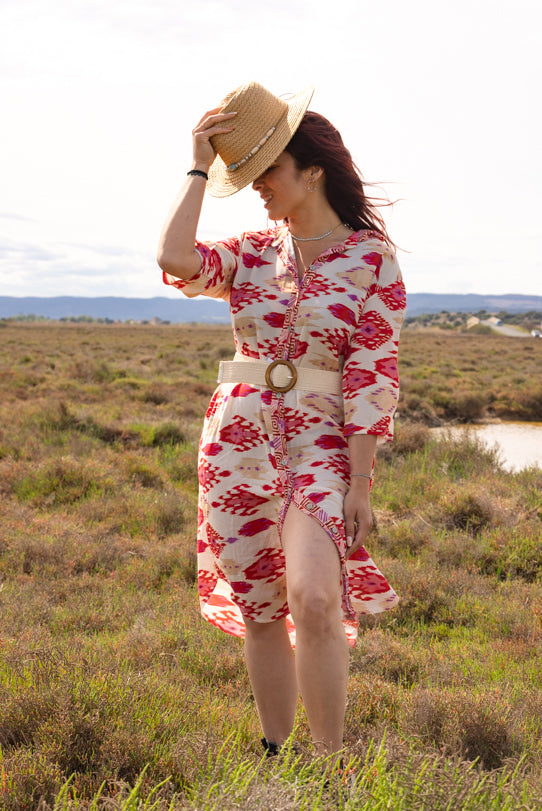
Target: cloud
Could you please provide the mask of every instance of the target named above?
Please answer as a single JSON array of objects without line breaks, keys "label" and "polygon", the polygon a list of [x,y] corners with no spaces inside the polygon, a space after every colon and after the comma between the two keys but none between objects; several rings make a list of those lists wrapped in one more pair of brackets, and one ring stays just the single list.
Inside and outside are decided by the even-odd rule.
[{"label": "cloud", "polygon": [[0,212],[0,219],[10,220],[19,222],[32,223],[36,221],[32,218],[15,213],[11,212]]},{"label": "cloud", "polygon": [[60,296],[64,295],[85,296],[106,295],[151,297],[158,295],[175,295],[161,283],[161,274],[154,257],[139,251],[131,251],[119,245],[107,246],[56,242],[15,243],[0,237],[0,275],[3,279],[2,294],[12,296]]},{"label": "cloud", "polygon": [[[536,99],[541,52],[536,41],[540,27],[541,6],[529,0],[503,0],[497,5],[460,0],[445,7],[433,0],[390,0],[386,3],[344,0],[340,14],[331,15],[328,0],[276,0],[263,21],[248,0],[114,0],[53,0],[20,0],[0,5],[2,113],[6,122],[0,168],[4,212],[0,214],[0,256],[3,292],[27,296],[38,283],[51,294],[93,295],[114,290],[116,296],[170,294],[160,284],[153,253],[163,217],[176,194],[190,160],[190,133],[199,116],[234,86],[253,77],[278,93],[316,84],[313,106],[336,123],[367,179],[397,180],[402,201],[389,216],[391,238],[412,252],[399,255],[411,291],[482,292],[541,292],[542,237],[538,222],[538,189],[542,181],[541,114]],[[265,214],[250,192],[225,200],[205,202],[199,236],[212,239],[266,226]]]}]

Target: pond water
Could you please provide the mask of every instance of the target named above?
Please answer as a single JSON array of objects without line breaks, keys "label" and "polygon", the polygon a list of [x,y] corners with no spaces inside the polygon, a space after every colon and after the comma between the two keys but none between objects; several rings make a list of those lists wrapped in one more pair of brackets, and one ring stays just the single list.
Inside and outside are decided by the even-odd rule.
[{"label": "pond water", "polygon": [[534,465],[542,467],[542,423],[524,422],[503,422],[484,425],[463,425],[432,429],[439,435],[463,436],[467,432],[477,438],[490,447],[498,445],[500,450],[504,468],[511,471],[518,471],[525,467]]}]

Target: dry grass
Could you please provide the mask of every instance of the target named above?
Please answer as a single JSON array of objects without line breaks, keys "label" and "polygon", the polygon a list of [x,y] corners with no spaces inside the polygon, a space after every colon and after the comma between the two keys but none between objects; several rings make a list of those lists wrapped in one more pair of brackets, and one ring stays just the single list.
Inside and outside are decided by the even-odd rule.
[{"label": "dry grass", "polygon": [[[408,336],[402,347],[406,397],[403,409],[419,421],[399,423],[396,442],[379,450],[374,498],[376,529],[367,546],[401,596],[400,608],[386,616],[364,619],[359,643],[352,655],[345,742],[358,777],[348,793],[337,779],[326,786],[326,765],[312,759],[307,724],[301,712],[296,732],[301,759],[260,762],[258,723],[243,662],[242,644],[200,621],[195,590],[196,451],[202,416],[211,392],[218,360],[233,351],[227,327],[4,326],[0,372],[0,807],[11,810],[42,808],[258,808],[531,809],[540,807],[542,746],[541,652],[542,648],[542,472],[533,470],[512,474],[501,471],[497,455],[470,441],[434,440],[420,419],[424,412],[429,422],[449,414],[434,393],[439,390],[479,397],[495,391],[490,406],[527,400],[535,356],[521,340],[493,338],[484,351],[482,336]],[[515,373],[525,375],[525,389],[506,385],[505,365],[513,362]],[[410,397],[423,395],[422,407],[414,410]]]},{"label": "dry grass", "polygon": [[542,385],[540,375],[542,364],[542,341],[525,338],[511,339],[500,335],[446,334],[435,332],[418,332],[406,330],[401,338],[400,365],[402,391],[400,413],[403,418],[435,425],[451,421],[470,422],[486,418],[495,418],[542,421]]}]

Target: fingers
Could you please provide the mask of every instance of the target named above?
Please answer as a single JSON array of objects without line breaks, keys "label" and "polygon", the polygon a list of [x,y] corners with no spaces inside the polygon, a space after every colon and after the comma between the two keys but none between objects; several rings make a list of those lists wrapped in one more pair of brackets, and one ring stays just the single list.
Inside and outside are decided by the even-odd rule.
[{"label": "fingers", "polygon": [[210,140],[212,136],[230,132],[235,128],[232,124],[236,113],[217,113],[209,110],[193,130],[193,160],[194,164],[202,167],[206,167],[210,166],[214,159],[216,154],[215,150]]},{"label": "fingers", "polygon": [[208,135],[210,130],[212,130],[211,134],[215,134],[214,130],[218,128],[222,125],[222,128],[226,130],[234,128],[225,123],[236,116],[237,112],[221,113],[215,113],[214,111],[210,111],[203,116],[196,126],[193,131],[194,135],[201,133]]},{"label": "fingers", "polygon": [[202,124],[207,118],[213,115],[219,114],[221,109],[222,108],[218,107],[210,110],[205,113],[199,121],[197,125],[195,126],[198,126]]},{"label": "fingers", "polygon": [[351,547],[354,542],[356,535],[355,519],[353,514],[348,517],[345,516],[346,546],[347,550]]},{"label": "fingers", "polygon": [[373,524],[373,518],[370,509],[345,509],[346,552],[345,556],[347,560],[365,542]]}]

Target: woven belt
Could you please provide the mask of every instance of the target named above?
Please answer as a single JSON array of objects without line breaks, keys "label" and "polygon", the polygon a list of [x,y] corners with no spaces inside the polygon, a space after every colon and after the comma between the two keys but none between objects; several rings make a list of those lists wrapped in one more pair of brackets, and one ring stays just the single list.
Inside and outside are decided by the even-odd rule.
[{"label": "woven belt", "polygon": [[244,383],[268,388],[277,393],[284,393],[294,388],[300,390],[337,395],[342,394],[342,373],[294,366],[292,362],[284,360],[267,361],[251,359],[237,353],[232,361],[221,361],[219,365],[218,383]]}]

